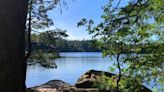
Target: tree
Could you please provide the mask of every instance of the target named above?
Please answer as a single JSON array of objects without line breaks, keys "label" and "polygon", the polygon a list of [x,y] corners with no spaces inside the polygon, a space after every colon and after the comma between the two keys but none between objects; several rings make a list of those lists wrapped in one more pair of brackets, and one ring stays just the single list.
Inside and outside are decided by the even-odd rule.
[{"label": "tree", "polygon": [[[28,10],[28,1],[30,0],[0,0],[0,12],[1,10],[0,17],[0,22],[1,20],[0,27],[0,51],[1,49],[0,56],[0,92],[25,92],[25,88],[26,68],[27,67],[25,57],[25,28],[26,22]],[[43,1],[44,2],[44,0],[34,0],[32,1],[37,1],[36,3],[40,1],[41,2]],[[61,0],[59,0],[54,0],[54,2],[57,2]],[[32,13],[29,15],[28,16],[32,17]],[[31,26],[31,24],[28,28],[29,28],[30,31]],[[44,4],[47,5],[45,3],[40,3],[42,4],[40,5]],[[29,19],[28,18],[30,24],[30,17]]]},{"label": "tree", "polygon": [[24,45],[25,41],[24,42],[25,25],[26,21],[27,9],[28,1],[26,0],[0,0],[0,12],[1,10],[0,17],[0,22],[1,20],[0,27],[0,69],[0,92],[25,92],[25,84],[26,70],[26,66],[24,49]]},{"label": "tree", "polygon": [[[117,67],[118,73],[116,83],[112,83],[110,86],[116,88],[118,92],[121,90],[122,91],[137,91],[142,89],[141,86],[144,83],[148,83],[154,79],[155,83],[163,82],[163,77],[162,79],[163,74],[162,72],[164,68],[163,66],[164,54],[164,50],[162,45],[160,44],[163,44],[164,30],[163,31],[164,23],[164,11],[163,5],[164,7],[164,1],[162,0],[131,0],[127,5],[123,6],[119,6],[121,0],[119,0],[119,2],[115,7],[114,4],[114,0],[109,0],[108,4],[104,6],[104,12],[102,16],[103,20],[101,23],[94,27],[92,27],[93,21],[91,20],[87,21],[86,19],[81,19],[83,20],[78,23],[78,25],[82,25],[86,24],[87,26],[87,30],[91,33],[89,34],[94,34],[95,39],[96,38],[100,40],[98,40],[99,45],[103,51],[105,57],[106,56],[114,56],[116,59],[115,67]],[[142,53],[142,50],[146,51],[146,53]],[[114,80],[111,78],[109,78],[109,80]],[[134,83],[135,81],[136,85],[130,83]],[[129,85],[133,85],[134,86],[129,86]],[[114,68],[110,69],[114,70]],[[124,77],[128,76],[128,78]]]},{"label": "tree", "polygon": [[49,46],[51,46],[55,48],[56,48],[56,40],[59,39],[69,36],[66,34],[66,30],[56,29],[52,30],[51,30],[43,32],[38,35],[39,41],[39,43],[43,43]]},{"label": "tree", "polygon": [[57,68],[57,65],[56,64],[51,62],[51,61],[49,60],[58,58],[60,57],[59,50],[57,48],[57,40],[60,39],[64,38],[68,36],[66,33],[66,30],[56,29],[52,30],[50,30],[42,32],[39,32],[39,34],[33,34],[31,35],[32,41],[31,45],[32,49],[31,47],[32,52],[30,57],[28,59],[28,63],[29,65],[34,64],[38,64],[46,68]]},{"label": "tree", "polygon": [[27,38],[26,43],[27,41],[26,45],[28,45],[27,48],[28,46],[28,50],[26,55],[26,59],[28,62],[28,59],[31,55],[32,50],[31,43],[31,31],[33,31],[38,32],[35,30],[41,29],[42,29],[42,30],[51,26],[53,26],[53,22],[52,19],[50,19],[47,13],[48,13],[48,11],[53,9],[56,8],[56,7],[59,2],[60,6],[60,8],[62,11],[61,7],[62,5],[66,6],[67,4],[65,0],[47,0],[49,1],[45,0],[29,0],[28,5],[28,12],[27,19],[28,19],[26,23],[27,28],[26,37]]}]

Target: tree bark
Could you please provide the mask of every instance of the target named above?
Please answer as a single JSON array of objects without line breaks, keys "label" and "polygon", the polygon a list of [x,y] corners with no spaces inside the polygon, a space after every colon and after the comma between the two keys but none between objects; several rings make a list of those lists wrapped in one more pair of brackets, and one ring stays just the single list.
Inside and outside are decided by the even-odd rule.
[{"label": "tree bark", "polygon": [[25,52],[24,54],[25,46],[25,27],[27,11],[28,0],[0,0],[0,92],[25,92],[25,85],[26,71]]}]

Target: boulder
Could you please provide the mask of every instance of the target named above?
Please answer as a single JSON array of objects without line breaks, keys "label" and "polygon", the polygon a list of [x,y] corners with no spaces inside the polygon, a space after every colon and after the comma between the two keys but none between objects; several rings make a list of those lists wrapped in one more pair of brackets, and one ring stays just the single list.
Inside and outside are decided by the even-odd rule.
[{"label": "boulder", "polygon": [[[70,92],[72,91],[67,91],[64,89],[69,89],[69,90],[73,87],[71,85],[67,83],[60,80],[52,80],[48,82],[39,86],[34,87],[30,88],[27,89],[27,92]],[[63,91],[64,90],[66,91]]]},{"label": "boulder", "polygon": [[[76,88],[88,88],[86,89],[91,88],[95,88],[94,84],[96,83],[94,82],[98,82],[102,79],[99,79],[104,75],[111,77],[115,75],[116,74],[113,74],[108,72],[93,70],[89,70],[89,71],[85,73],[85,74],[80,77],[75,85]],[[143,85],[140,91],[141,92],[153,92],[151,90],[144,86]],[[110,89],[110,91],[108,90],[98,91],[101,92],[116,92],[116,89]],[[116,80],[118,79],[116,78],[115,78]]]},{"label": "boulder", "polygon": [[99,79],[100,81],[101,76],[105,75],[110,77],[114,75],[114,74],[102,71],[93,70],[89,70],[89,71],[85,73],[85,74],[80,77],[75,85],[77,88],[94,88],[93,84],[94,86],[94,82],[98,81]]}]

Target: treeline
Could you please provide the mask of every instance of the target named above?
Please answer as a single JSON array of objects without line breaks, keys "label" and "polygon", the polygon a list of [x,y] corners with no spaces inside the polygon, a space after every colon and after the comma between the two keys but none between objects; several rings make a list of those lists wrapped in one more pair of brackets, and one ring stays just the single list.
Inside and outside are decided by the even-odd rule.
[{"label": "treeline", "polygon": [[[93,40],[69,40],[65,38],[68,36],[65,31],[59,29],[55,29],[55,30],[46,31],[38,34],[32,34],[31,37],[32,43],[31,41],[32,51],[36,51],[41,50],[44,52],[97,52],[101,51],[95,46],[95,41]],[[26,44],[26,51],[28,48]]]},{"label": "treeline", "polygon": [[36,50],[40,49],[45,51],[52,52],[50,51],[65,52],[99,52],[100,50],[95,46],[94,41],[90,40],[74,40],[60,39],[56,39],[55,44],[56,45],[51,46],[53,45],[49,45],[42,43],[34,42],[32,43],[32,47],[33,51]]},{"label": "treeline", "polygon": [[60,39],[56,40],[56,49],[60,52],[99,52],[100,51],[95,45],[93,40],[69,40],[63,39]]}]

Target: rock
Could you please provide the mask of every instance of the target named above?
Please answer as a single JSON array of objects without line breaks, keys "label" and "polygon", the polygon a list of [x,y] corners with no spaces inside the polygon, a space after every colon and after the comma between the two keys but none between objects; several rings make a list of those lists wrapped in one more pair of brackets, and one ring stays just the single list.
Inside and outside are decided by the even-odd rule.
[{"label": "rock", "polygon": [[39,86],[34,87],[30,88],[27,89],[27,92],[71,92],[69,91],[62,91],[66,89],[70,89],[73,87],[71,85],[67,83],[60,80],[52,80],[48,82]]},{"label": "rock", "polygon": [[[69,84],[60,80],[52,80],[46,83],[39,86],[34,87],[30,88],[28,88],[26,92],[116,92],[116,89],[106,90],[98,90],[98,88],[94,87],[94,82],[95,82],[100,80],[101,76],[105,75],[111,77],[115,75],[116,74],[114,74],[107,72],[101,71],[91,70],[85,73],[85,74],[81,76],[75,85],[76,86],[72,86]],[[153,92],[147,88],[145,86],[141,87],[144,88],[139,92]]]},{"label": "rock", "polygon": [[94,86],[93,86],[95,81],[101,80],[100,79],[102,75],[110,76],[110,77],[114,75],[114,74],[102,71],[90,70],[89,71],[85,73],[85,74],[80,77],[75,85],[77,88],[94,88]]},{"label": "rock", "polygon": [[47,87],[54,88],[58,89],[63,88],[71,87],[71,85],[67,83],[60,80],[52,80],[48,82],[40,86],[42,86],[45,87],[43,86]]},{"label": "rock", "polygon": [[[80,88],[88,88],[86,89],[91,88],[95,88],[94,84],[95,82],[99,82],[101,77],[104,75],[111,77],[115,75],[116,74],[113,74],[108,72],[93,70],[89,70],[89,71],[85,73],[85,74],[80,77],[75,85],[75,87]],[[143,85],[140,91],[141,92],[153,92],[151,90],[144,86]],[[116,92],[116,89],[112,89],[109,91],[110,90],[97,91],[100,92]],[[118,79],[116,78],[115,78],[116,80]]]}]

